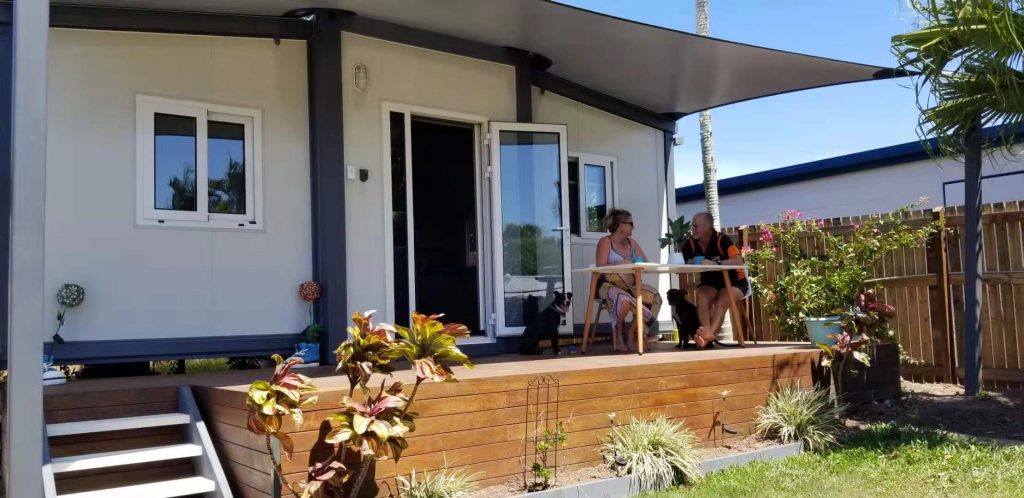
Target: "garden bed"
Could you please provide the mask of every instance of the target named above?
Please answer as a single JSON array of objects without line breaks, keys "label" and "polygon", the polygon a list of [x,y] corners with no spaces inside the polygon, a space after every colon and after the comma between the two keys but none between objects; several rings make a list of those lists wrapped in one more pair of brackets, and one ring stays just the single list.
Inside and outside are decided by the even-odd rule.
[{"label": "garden bed", "polygon": [[903,397],[889,402],[862,405],[853,410],[848,421],[848,427],[863,428],[881,422],[889,422],[982,437],[1024,441],[1024,389],[1018,389],[995,392],[986,392],[975,398],[964,397],[962,386],[947,384],[917,383],[904,381],[902,385]]},{"label": "garden bed", "polygon": [[[492,486],[479,490],[471,494],[474,498],[502,498],[526,495],[549,498],[565,496],[576,497],[575,488],[596,482],[616,477],[614,472],[606,465],[601,465],[565,472],[560,472],[555,486],[543,491],[525,494],[521,477],[499,485]],[[699,458],[702,462],[719,461],[716,465],[721,465],[720,458],[744,454],[759,450],[781,447],[777,441],[765,439],[755,436],[750,436],[723,445],[716,448],[706,448],[699,450]],[[554,494],[551,492],[564,492],[569,494]],[[594,496],[592,492],[586,496]]]}]

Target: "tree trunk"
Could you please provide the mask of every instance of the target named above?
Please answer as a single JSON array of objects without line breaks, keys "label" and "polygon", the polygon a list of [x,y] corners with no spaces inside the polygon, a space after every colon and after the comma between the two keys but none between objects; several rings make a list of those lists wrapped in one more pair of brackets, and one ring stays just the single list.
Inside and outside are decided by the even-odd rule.
[{"label": "tree trunk", "polygon": [[[720,229],[719,204],[717,185],[717,171],[714,160],[712,134],[712,123],[710,111],[700,111],[699,118],[703,171],[703,181],[707,210],[713,218],[715,229]],[[709,0],[696,0],[697,34],[703,36],[709,36]]]}]

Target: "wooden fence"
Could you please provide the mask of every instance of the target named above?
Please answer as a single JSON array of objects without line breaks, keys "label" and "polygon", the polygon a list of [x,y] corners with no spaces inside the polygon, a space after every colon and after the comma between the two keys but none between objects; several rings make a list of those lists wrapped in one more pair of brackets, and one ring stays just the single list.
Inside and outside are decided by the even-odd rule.
[{"label": "wooden fence", "polygon": [[[964,299],[963,255],[964,251],[964,218],[962,207],[910,212],[906,218],[908,225],[919,227],[937,220],[946,228],[933,236],[926,247],[894,251],[883,256],[874,267],[872,281],[880,300],[897,307],[897,318],[891,323],[906,354],[915,361],[902,369],[904,377],[927,381],[958,381],[962,378]],[[986,385],[992,387],[1020,386],[1024,381],[1024,201],[984,205],[982,218],[984,243],[983,267],[982,334],[983,378]],[[779,327],[771,321],[755,295],[747,304],[748,335],[760,340],[780,340]],[[722,229],[738,243],[756,248],[759,242],[760,226],[745,226]],[[825,229],[832,233],[847,233],[872,215],[825,219]],[[815,240],[807,238],[805,250],[814,251]],[[769,269],[764,276],[770,281],[777,269]]]}]

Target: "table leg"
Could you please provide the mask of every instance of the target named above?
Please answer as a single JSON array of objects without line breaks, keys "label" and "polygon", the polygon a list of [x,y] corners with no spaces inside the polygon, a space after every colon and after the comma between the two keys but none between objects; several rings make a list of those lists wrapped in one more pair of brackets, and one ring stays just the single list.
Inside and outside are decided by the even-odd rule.
[{"label": "table leg", "polygon": [[581,347],[581,354],[586,354],[589,344],[592,315],[594,300],[595,301],[598,282],[598,273],[594,272],[592,276],[590,291],[587,302],[583,340]]},{"label": "table leg", "polygon": [[738,333],[737,337],[737,341],[741,347],[745,347],[744,335],[742,328],[742,318],[739,313],[735,298],[732,292],[732,287],[729,275],[729,271],[725,270],[723,272],[726,292],[727,290],[730,306],[730,310],[736,319],[732,325],[734,333]]},{"label": "table leg", "polygon": [[642,270],[638,268],[634,270],[635,287],[636,293],[636,306],[635,317],[638,352],[639,356],[643,354],[644,341],[643,330],[644,323],[642,289]]}]

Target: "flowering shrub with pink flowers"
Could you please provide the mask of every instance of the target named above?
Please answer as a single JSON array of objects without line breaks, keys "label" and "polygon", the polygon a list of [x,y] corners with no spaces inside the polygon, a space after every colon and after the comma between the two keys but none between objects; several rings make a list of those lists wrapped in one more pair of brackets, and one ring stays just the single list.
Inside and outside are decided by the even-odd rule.
[{"label": "flowering shrub with pink flowers", "polygon": [[903,220],[908,212],[920,206],[920,202],[905,206],[891,213],[873,217],[844,231],[829,230],[822,220],[804,217],[803,213],[793,210],[785,211],[780,223],[762,228],[757,249],[744,248],[745,261],[750,265],[751,279],[765,309],[780,328],[783,340],[806,340],[807,335],[803,320],[809,317],[824,317],[836,314],[836,310],[852,309],[876,261],[893,250],[921,246],[938,227],[933,222],[916,229]]}]

